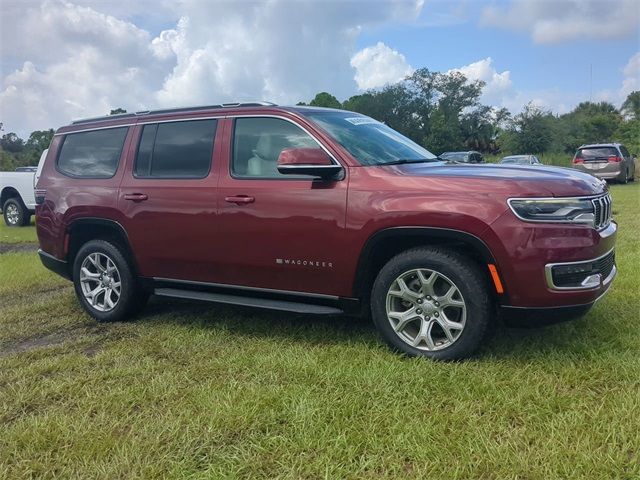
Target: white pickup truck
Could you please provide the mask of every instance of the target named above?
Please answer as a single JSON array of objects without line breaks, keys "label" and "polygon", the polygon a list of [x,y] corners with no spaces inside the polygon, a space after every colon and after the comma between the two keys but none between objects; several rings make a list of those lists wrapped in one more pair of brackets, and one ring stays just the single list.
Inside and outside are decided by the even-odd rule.
[{"label": "white pickup truck", "polygon": [[29,225],[31,218],[35,211],[35,204],[34,188],[48,150],[46,150],[42,153],[38,167],[21,167],[12,172],[0,172],[0,204],[6,225],[12,227]]}]

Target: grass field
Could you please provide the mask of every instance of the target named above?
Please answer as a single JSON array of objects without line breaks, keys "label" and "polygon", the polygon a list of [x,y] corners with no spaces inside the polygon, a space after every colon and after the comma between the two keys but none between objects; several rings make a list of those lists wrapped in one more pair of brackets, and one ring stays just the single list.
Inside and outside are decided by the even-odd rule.
[{"label": "grass field", "polygon": [[[370,323],[342,318],[322,318],[155,299],[137,322],[98,325],[81,312],[69,283],[44,270],[33,252],[9,251],[0,256],[0,478],[312,478],[555,479],[559,478],[640,479],[640,214],[640,184],[613,185],[614,214],[620,225],[617,255],[620,273],[609,294],[583,319],[542,329],[524,330],[499,328],[494,338],[474,360],[452,365],[398,357],[381,345]],[[24,239],[33,240],[32,228],[25,228]]]}]

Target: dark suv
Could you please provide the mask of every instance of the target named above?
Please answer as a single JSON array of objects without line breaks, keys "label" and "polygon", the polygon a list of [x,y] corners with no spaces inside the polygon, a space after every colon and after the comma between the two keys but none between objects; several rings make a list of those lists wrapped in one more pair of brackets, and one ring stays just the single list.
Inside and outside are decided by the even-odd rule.
[{"label": "dark suv", "polygon": [[499,311],[557,313],[564,319],[586,312],[608,289],[616,273],[614,248],[617,226],[611,219],[611,201],[605,182],[571,169],[464,164],[444,161],[378,121],[356,113],[330,109],[252,104],[236,104],[120,115],[77,121],[56,131],[36,189],[39,253],[44,265],[74,282],[79,301],[88,313],[102,322],[129,318],[144,306],[149,294],[244,305],[311,314],[370,314],[384,340],[403,353],[441,359],[458,359],[470,355],[482,343],[487,327]]}]

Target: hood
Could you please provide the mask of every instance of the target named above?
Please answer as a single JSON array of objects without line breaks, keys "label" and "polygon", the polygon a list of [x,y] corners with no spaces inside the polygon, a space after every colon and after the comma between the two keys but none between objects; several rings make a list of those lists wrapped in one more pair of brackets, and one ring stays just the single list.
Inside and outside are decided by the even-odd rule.
[{"label": "hood", "polygon": [[[570,168],[537,166],[488,164],[468,164],[441,162],[433,163],[420,163],[378,167],[390,173],[408,177],[418,177],[429,178],[434,186],[441,183],[449,189],[455,185],[466,189],[469,193],[473,193],[475,189],[488,190],[496,193],[500,192],[515,196],[555,196],[559,197],[574,196],[587,196],[600,194],[607,191],[606,182],[588,174]],[[470,185],[469,180],[475,180]]]}]

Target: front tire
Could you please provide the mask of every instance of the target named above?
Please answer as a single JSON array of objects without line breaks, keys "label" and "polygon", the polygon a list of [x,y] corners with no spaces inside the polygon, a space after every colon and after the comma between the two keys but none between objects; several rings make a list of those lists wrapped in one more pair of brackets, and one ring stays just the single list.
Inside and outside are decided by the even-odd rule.
[{"label": "front tire", "polygon": [[371,306],[373,321],[382,337],[392,348],[409,356],[422,356],[437,360],[459,360],[467,358],[475,352],[485,339],[491,317],[491,302],[488,283],[480,270],[473,262],[450,250],[434,247],[423,247],[409,250],[394,257],[381,269],[374,283],[371,300]]},{"label": "front tire", "polygon": [[100,322],[109,322],[127,320],[144,307],[148,299],[148,294],[140,288],[130,263],[117,245],[104,240],[92,240],[82,245],[75,258],[73,268],[73,278],[76,295],[84,309],[87,313]]}]

